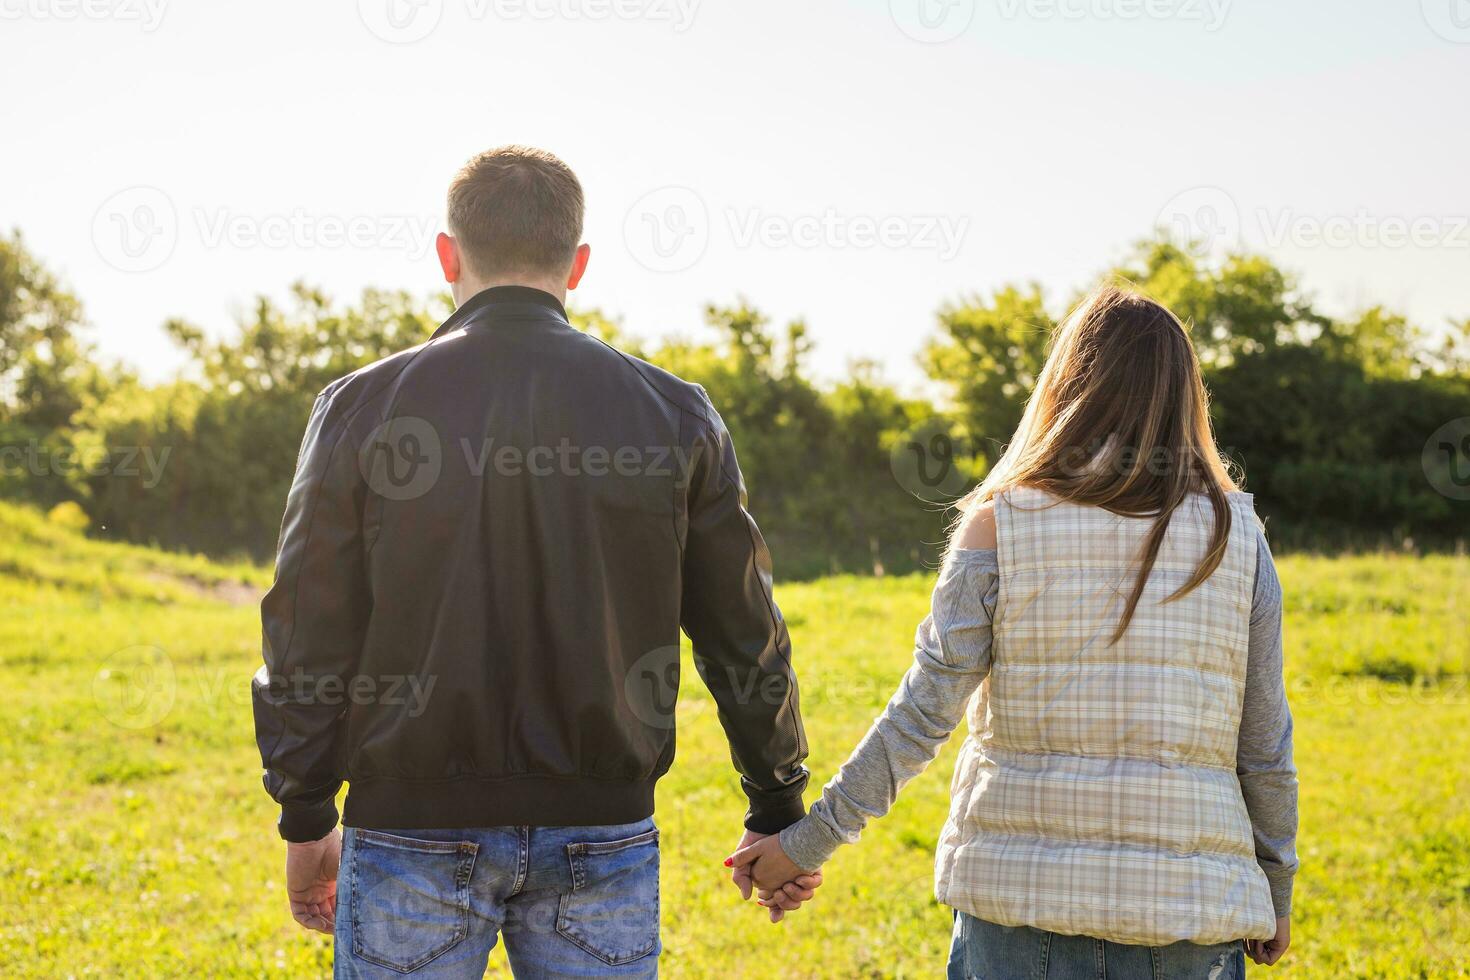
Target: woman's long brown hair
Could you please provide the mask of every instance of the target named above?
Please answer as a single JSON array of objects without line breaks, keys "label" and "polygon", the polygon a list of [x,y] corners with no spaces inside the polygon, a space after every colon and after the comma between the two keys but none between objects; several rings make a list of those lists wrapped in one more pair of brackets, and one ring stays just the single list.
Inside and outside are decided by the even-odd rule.
[{"label": "woman's long brown hair", "polygon": [[1164,601],[1173,601],[1197,587],[1218,568],[1228,544],[1232,514],[1225,494],[1239,489],[1215,443],[1197,357],[1184,326],[1166,307],[1136,292],[1108,285],[1089,295],[1056,329],[1051,350],[1011,443],[982,483],[959,503],[963,513],[991,499],[1008,487],[1030,486],[1069,502],[1097,506],[1124,517],[1155,519],[1141,557],[1141,567],[1112,642],[1123,636],[1135,612],[1176,508],[1193,492],[1206,493],[1213,507],[1214,525],[1207,552],[1189,580]]}]

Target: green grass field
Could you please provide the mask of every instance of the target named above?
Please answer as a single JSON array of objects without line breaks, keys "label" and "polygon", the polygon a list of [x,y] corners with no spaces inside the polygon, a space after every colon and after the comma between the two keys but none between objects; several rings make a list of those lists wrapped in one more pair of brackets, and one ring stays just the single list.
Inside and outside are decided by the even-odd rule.
[{"label": "green grass field", "polygon": [[[265,572],[80,540],[31,513],[0,504],[0,664],[6,691],[0,723],[0,976],[311,976],[329,973],[330,943],[296,928],[286,912],[273,805],[260,788],[247,681],[259,661],[255,599],[268,582]],[[1291,558],[1280,563],[1288,601],[1287,655],[1302,783],[1302,833],[1293,948],[1276,972],[1289,977],[1470,977],[1470,558]],[[950,915],[931,898],[932,849],[946,812],[953,745],[906,792],[893,813],[833,860],[817,902],[777,927],[738,899],[719,864],[735,842],[742,805],[712,706],[690,670],[680,699],[680,758],[660,787],[658,816],[663,832],[664,976],[931,977],[942,975]],[[863,733],[909,662],[913,627],[926,611],[928,577],[879,580],[846,577],[778,587],[795,642],[815,779],[824,782]]]}]

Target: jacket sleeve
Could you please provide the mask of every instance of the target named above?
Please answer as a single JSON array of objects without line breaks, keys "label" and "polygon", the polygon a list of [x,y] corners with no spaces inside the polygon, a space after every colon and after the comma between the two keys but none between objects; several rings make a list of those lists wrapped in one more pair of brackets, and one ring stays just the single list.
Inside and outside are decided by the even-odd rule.
[{"label": "jacket sleeve", "polygon": [[334,419],[329,393],[324,392],[312,410],[289,494],[279,542],[274,584],[261,603],[264,663],[252,680],[252,695],[257,740],[263,763],[265,788],[282,807],[278,830],[286,841],[302,842],[320,839],[337,825],[335,796],[342,782],[335,763],[336,744],[346,701],[356,673],[370,606],[366,577],[361,516],[364,492],[355,448],[340,419]]},{"label": "jacket sleeve", "polygon": [[1257,860],[1268,880],[1277,918],[1290,915],[1294,879],[1299,866],[1296,844],[1298,829],[1298,780],[1293,758],[1293,723],[1283,677],[1283,591],[1265,536],[1257,530],[1257,567],[1251,616],[1243,708],[1238,736],[1237,773],[1253,832]]},{"label": "jacket sleeve", "polygon": [[708,400],[701,443],[692,456],[688,487],[689,519],[683,566],[682,624],[693,643],[695,667],[715,700],[749,804],[744,826],[757,833],[773,834],[800,819],[805,814],[802,797],[809,775],[802,764],[807,754],[787,629],[773,598],[771,560],[761,534],[746,508],[746,493],[728,431]]},{"label": "jacket sleeve", "polygon": [[952,551],[942,568],[932,597],[931,614],[916,630],[914,661],[885,709],[803,819],[780,833],[782,848],[801,869],[820,869],[842,843],[856,843],[867,822],[889,813],[901,789],[933,762],[940,749],[962,722],[973,697],[989,673],[993,660],[993,620],[999,594],[999,566],[994,550]]}]

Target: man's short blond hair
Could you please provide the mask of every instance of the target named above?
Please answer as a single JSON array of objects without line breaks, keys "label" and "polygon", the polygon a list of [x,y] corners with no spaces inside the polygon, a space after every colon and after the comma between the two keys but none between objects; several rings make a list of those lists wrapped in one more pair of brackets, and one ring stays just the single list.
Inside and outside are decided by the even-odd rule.
[{"label": "man's short blond hair", "polygon": [[483,152],[470,159],[455,176],[448,191],[448,226],[472,272],[484,278],[513,274],[561,274],[568,270],[581,239],[585,204],[581,185],[572,170],[554,154],[534,148],[510,144]]}]

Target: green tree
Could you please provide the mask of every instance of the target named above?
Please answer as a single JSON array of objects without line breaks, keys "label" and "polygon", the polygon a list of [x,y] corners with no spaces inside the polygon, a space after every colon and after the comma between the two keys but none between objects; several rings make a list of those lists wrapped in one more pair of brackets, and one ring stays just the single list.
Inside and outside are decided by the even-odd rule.
[{"label": "green tree", "polygon": [[938,314],[939,335],[922,350],[921,361],[930,377],[945,384],[972,439],[980,443],[975,449],[994,460],[1019,423],[1024,404],[1044,364],[1048,342],[1056,324],[1045,303],[1040,285],[1032,284],[1026,287],[1007,286],[995,291],[988,299],[976,296],[964,302],[945,306]]},{"label": "green tree", "polygon": [[[1166,242],[1142,242],[1125,262],[1105,273],[1104,279],[1122,279],[1168,306],[1188,324],[1212,397],[1212,413],[1222,448],[1241,465],[1259,507],[1289,539],[1299,544],[1437,537],[1450,541],[1470,534],[1470,522],[1425,480],[1420,457],[1424,440],[1444,422],[1470,414],[1470,375],[1465,372],[1468,323],[1454,323],[1440,349],[1431,349],[1423,332],[1403,316],[1378,306],[1338,321],[1315,310],[1291,276],[1260,255],[1231,255],[1213,266]],[[924,353],[930,375],[944,384],[973,431],[1010,433],[1036,380],[1050,323],[1039,287],[998,289],[991,298],[945,309],[939,316],[939,336]]]},{"label": "green tree", "polygon": [[49,507],[73,494],[78,468],[72,426],[76,414],[126,376],[124,372],[99,368],[83,335],[86,325],[80,302],[27,248],[18,231],[0,239],[0,446],[6,454],[0,469],[0,495]]},{"label": "green tree", "polygon": [[855,364],[846,380],[829,389],[816,385],[807,375],[811,343],[804,324],[798,320],[777,331],[766,316],[743,301],[733,306],[707,306],[705,319],[715,338],[712,342],[674,341],[640,351],[642,357],[704,386],[730,430],[739,455],[753,511],[769,543],[778,571],[786,577],[806,577],[830,572],[912,570],[933,559],[943,519],[933,507],[911,497],[894,479],[886,449],[894,437],[933,410],[923,403],[903,399],[881,380],[873,364]]},{"label": "green tree", "polygon": [[297,283],[284,307],[262,296],[232,336],[211,341],[199,327],[171,320],[165,329],[191,356],[190,380],[149,389],[125,385],[84,415],[88,442],[136,453],[139,460],[165,460],[161,479],[150,487],[137,467],[94,474],[86,479],[85,496],[93,522],[122,529],[128,536],[164,545],[219,553],[244,552],[261,559],[272,553],[303,429],[315,396],[331,381],[376,360],[425,341],[439,321],[435,311],[406,293],[366,290],[356,304],[339,306],[320,290]]},{"label": "green tree", "polygon": [[88,392],[106,383],[90,359],[90,351],[81,336],[85,323],[80,302],[27,249],[18,231],[0,239],[0,422],[45,432],[65,428]]},{"label": "green tree", "polygon": [[1432,358],[1436,372],[1446,375],[1470,378],[1470,318],[1449,321],[1445,333],[1437,347],[1433,349]]},{"label": "green tree", "polygon": [[1239,358],[1272,350],[1283,344],[1298,343],[1320,334],[1330,322],[1317,314],[1300,294],[1294,280],[1263,256],[1230,255],[1216,269],[1205,266],[1186,252],[1165,241],[1141,241],[1132,257],[1106,275],[1127,281],[1166,306],[1191,327],[1191,336],[1205,368],[1226,365]]},{"label": "green tree", "polygon": [[1362,312],[1351,320],[1332,323],[1322,338],[1323,344],[1331,347],[1338,356],[1361,365],[1367,373],[1375,376],[1401,379],[1416,377],[1431,367],[1431,353],[1427,347],[1425,334],[1404,316],[1387,310],[1381,306],[1375,306]]},{"label": "green tree", "polygon": [[[194,325],[173,320],[164,327],[190,357],[182,377],[157,385],[94,363],[79,302],[12,236],[0,239],[0,446],[70,463],[36,472],[0,470],[0,494],[41,503],[80,502],[93,526],[133,540],[218,554],[270,555],[305,420],[315,395],[331,380],[425,340],[450,309],[446,296],[422,300],[401,292],[366,290],[354,303],[338,304],[320,290],[297,283],[284,304],[261,297],[231,335],[216,340]],[[841,571],[898,571],[930,566],[944,543],[945,510],[910,494],[893,463],[936,427],[975,448],[957,460],[960,487],[977,479],[1010,437],[1041,369],[1057,316],[1038,284],[1005,287],[944,306],[920,360],[944,394],[938,404],[898,393],[871,363],[858,362],[836,384],[819,384],[810,373],[811,338],[800,319],[777,327],[750,302],[705,308],[706,337],[643,343],[596,309],[572,314],[575,326],[705,386],[735,438],[755,512],[785,578]],[[1435,339],[1402,315],[1378,306],[1339,320],[1318,313],[1290,275],[1262,256],[1238,255],[1206,263],[1165,242],[1145,242],[1105,277],[1126,279],[1184,317],[1201,356],[1220,443],[1239,463],[1279,542],[1317,545],[1402,539],[1454,541],[1470,535],[1464,507],[1435,491],[1423,473],[1421,454],[1429,435],[1450,420],[1470,415],[1470,320],[1455,321]]]}]

